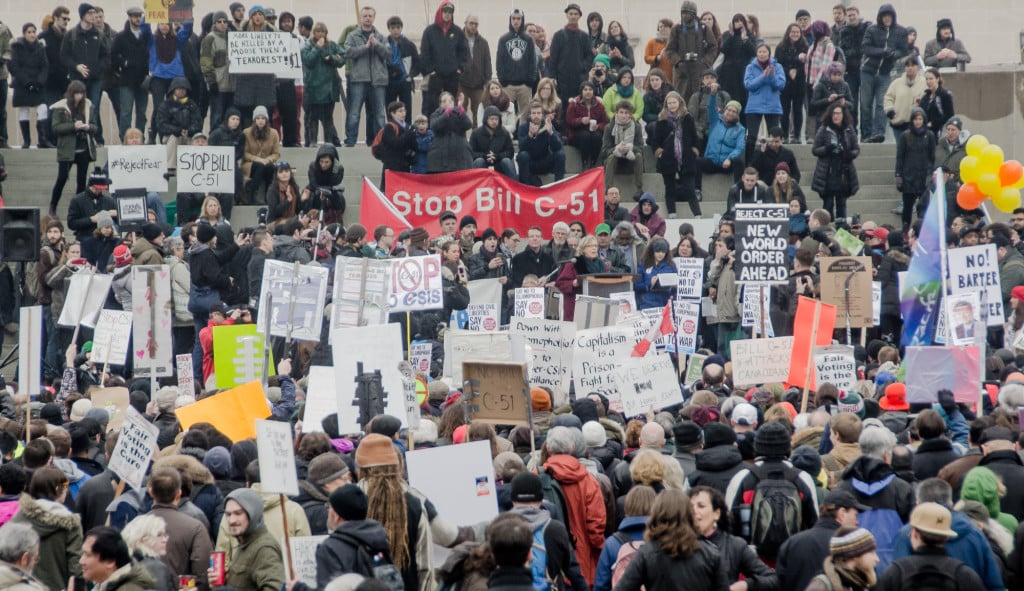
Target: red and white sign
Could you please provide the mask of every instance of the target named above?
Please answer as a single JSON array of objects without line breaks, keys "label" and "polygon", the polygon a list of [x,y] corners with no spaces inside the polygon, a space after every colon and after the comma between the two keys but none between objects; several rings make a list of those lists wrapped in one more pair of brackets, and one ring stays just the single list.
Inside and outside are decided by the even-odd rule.
[{"label": "red and white sign", "polygon": [[364,179],[360,218],[360,223],[369,229],[381,224],[393,227],[423,227],[434,237],[440,234],[439,215],[446,210],[454,212],[459,218],[469,214],[476,219],[479,228],[516,228],[522,233],[535,224],[543,229],[546,237],[550,237],[550,230],[555,221],[581,220],[589,229],[603,222],[603,196],[604,176],[603,169],[599,167],[568,179],[542,187],[524,185],[489,169],[472,169],[450,173],[425,175],[387,171],[385,175],[388,194],[384,196],[370,181]]},{"label": "red and white sign", "polygon": [[686,300],[674,300],[676,324],[676,337],[677,353],[682,354],[692,354],[696,352],[697,344],[697,331],[700,312],[700,301]]},{"label": "red and white sign", "polygon": [[389,312],[400,312],[437,309],[443,308],[443,294],[440,255],[422,256],[391,259],[390,296]]}]

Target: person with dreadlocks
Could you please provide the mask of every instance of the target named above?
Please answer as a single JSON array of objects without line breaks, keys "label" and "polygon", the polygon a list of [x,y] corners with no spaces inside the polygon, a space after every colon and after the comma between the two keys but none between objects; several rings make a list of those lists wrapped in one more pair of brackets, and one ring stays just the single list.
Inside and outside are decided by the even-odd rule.
[{"label": "person with dreadlocks", "polygon": [[404,481],[398,453],[392,439],[382,434],[370,434],[363,438],[356,450],[355,458],[358,469],[359,485],[365,492],[368,498],[367,518],[378,522],[386,529],[392,563],[401,571],[406,591],[427,591],[433,587],[430,572],[429,551],[433,542],[449,548],[462,541],[459,530],[440,517],[431,502]]}]

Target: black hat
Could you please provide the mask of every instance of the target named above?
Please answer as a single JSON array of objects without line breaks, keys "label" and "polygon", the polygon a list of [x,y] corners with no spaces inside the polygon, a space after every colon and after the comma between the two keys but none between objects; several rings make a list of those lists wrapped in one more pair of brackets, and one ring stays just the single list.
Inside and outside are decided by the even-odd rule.
[{"label": "black hat", "polygon": [[91,10],[96,8],[91,4],[83,2],[79,5],[78,10],[80,17],[80,19],[84,19],[85,15]]},{"label": "black hat", "polygon": [[482,241],[486,241],[489,238],[493,238],[497,239],[498,235],[493,228],[488,228],[483,231],[481,238]]},{"label": "black hat", "polygon": [[757,432],[754,442],[754,446],[755,454],[760,457],[775,458],[785,458],[790,455],[791,447],[791,436],[787,427],[781,423],[777,422],[769,422],[760,428]]},{"label": "black hat", "polygon": [[148,223],[142,226],[142,235],[147,241],[152,242],[158,238],[163,232],[159,225],[152,223]]},{"label": "black hat", "polygon": [[673,437],[675,442],[676,448],[684,449],[696,447],[702,443],[702,432],[701,428],[697,423],[690,421],[684,421],[673,426]]},{"label": "black hat", "polygon": [[937,21],[937,30],[941,30],[943,28],[948,28],[953,29],[953,24],[950,18],[942,18]]},{"label": "black hat", "polygon": [[963,123],[962,119],[958,116],[954,116],[946,121],[945,126],[953,125],[958,129],[962,131],[963,129]]},{"label": "black hat", "polygon": [[59,426],[63,424],[61,413],[60,406],[55,403],[45,403],[40,411],[39,418],[45,420],[50,424],[57,426]]},{"label": "black hat", "polygon": [[856,509],[862,512],[871,508],[858,502],[855,496],[851,492],[843,490],[832,490],[825,495],[822,505],[829,505],[837,507],[835,508]]},{"label": "black hat", "polygon": [[542,482],[538,476],[530,472],[521,472],[514,477],[511,482],[511,486],[510,497],[513,502],[528,503],[539,502],[543,500],[543,495]]},{"label": "black hat", "polygon": [[368,512],[368,499],[366,494],[355,484],[347,484],[336,489],[331,493],[329,498],[330,506],[339,517],[347,521],[352,521],[365,520]]},{"label": "black hat", "polygon": [[806,9],[799,9],[796,13],[794,21],[802,17],[808,17],[808,19],[811,15],[810,12]]},{"label": "black hat", "polygon": [[815,477],[822,471],[822,462],[821,457],[817,450],[808,445],[802,445],[793,450],[791,460],[793,466]]},{"label": "black hat", "polygon": [[196,236],[199,242],[204,244],[209,242],[216,236],[216,232],[212,225],[205,223],[201,223],[196,225]]},{"label": "black hat", "polygon": [[720,446],[732,445],[737,442],[737,438],[735,433],[730,427],[718,422],[709,422],[703,426],[704,448],[707,449]]},{"label": "black hat", "polygon": [[717,81],[718,77],[718,74],[716,70],[712,68],[708,68],[703,72],[703,76],[711,76],[715,78]]},{"label": "black hat", "polygon": [[449,218],[457,220],[457,217],[455,213],[449,210],[446,210],[440,214],[439,221],[442,223]]},{"label": "black hat", "polygon": [[226,315],[228,311],[227,305],[223,301],[219,301],[212,304],[209,311],[210,314],[218,313],[222,315]]},{"label": "black hat", "polygon": [[569,3],[564,10],[564,13],[568,13],[569,11],[574,9],[582,15],[582,11],[579,4],[575,3]]},{"label": "black hat", "polygon": [[464,215],[459,224],[459,229],[460,231],[464,228],[469,225],[474,225],[472,226],[477,227],[478,225],[474,217],[470,215]]}]

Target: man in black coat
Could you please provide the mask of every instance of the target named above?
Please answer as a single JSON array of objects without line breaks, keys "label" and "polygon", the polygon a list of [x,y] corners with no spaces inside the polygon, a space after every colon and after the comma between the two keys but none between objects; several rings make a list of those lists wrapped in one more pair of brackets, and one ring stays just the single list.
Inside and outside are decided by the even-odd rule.
[{"label": "man in black coat", "polygon": [[123,30],[115,36],[111,50],[111,66],[116,77],[120,111],[118,119],[118,133],[123,143],[126,130],[132,127],[132,119],[133,107],[135,114],[135,129],[146,130],[146,114],[148,102],[148,92],[143,86],[143,80],[149,75],[149,45],[152,35],[150,27],[142,27],[143,10],[135,6],[127,10],[128,17]]},{"label": "man in black coat", "polygon": [[106,192],[109,188],[109,178],[98,168],[89,176],[87,189],[70,200],[67,216],[67,227],[75,233],[76,239],[80,242],[92,235],[93,231],[97,229],[97,215],[102,211],[106,211],[112,219],[117,217],[117,206],[115,200]]},{"label": "man in black coat", "polygon": [[712,422],[705,425],[703,429],[704,449],[695,455],[695,470],[685,473],[691,487],[703,485],[712,487],[724,491],[735,474],[741,469],[743,462],[743,457],[737,445],[737,438],[735,432],[727,426],[718,422]]},{"label": "man in black coat", "polygon": [[461,28],[454,24],[454,4],[449,0],[443,0],[436,11],[434,22],[427,26],[422,35],[420,51],[420,73],[425,76],[430,75],[430,79],[423,98],[423,114],[429,116],[437,109],[441,92],[445,91],[451,93],[454,98],[458,95],[463,65],[467,61],[469,54],[467,39]]},{"label": "man in black coat", "polygon": [[998,475],[1010,493],[1001,498],[1001,510],[1012,515],[1019,520],[1024,519],[1024,496],[1017,492],[1024,491],[1024,465],[1018,452],[1019,447],[1013,432],[1007,427],[994,426],[986,429],[982,434],[980,444],[984,455],[979,464],[990,469]]},{"label": "man in black coat", "polygon": [[103,89],[104,75],[110,64],[109,44],[103,39],[103,29],[93,25],[97,18],[97,8],[84,1],[78,8],[80,19],[80,23],[65,34],[61,44],[60,61],[51,63],[51,68],[59,69],[62,64],[70,79],[82,81],[87,88],[87,97],[92,103],[93,112],[92,116],[97,123],[97,137],[102,138],[102,129],[100,125],[99,110]]},{"label": "man in black coat", "polygon": [[480,126],[473,131],[469,141],[474,160],[473,168],[486,168],[490,167],[509,178],[517,180],[517,174],[513,160],[514,156],[514,149],[512,137],[509,133],[501,124],[501,117],[499,109],[493,105],[485,108]]},{"label": "man in black coat", "polygon": [[779,579],[780,589],[807,589],[809,583],[815,576],[821,573],[825,558],[830,554],[829,542],[835,532],[841,527],[858,527],[857,515],[859,511],[868,509],[858,502],[851,492],[843,491],[831,491],[825,497],[818,520],[813,527],[795,535],[781,545],[775,568]]},{"label": "man in black coat", "polygon": [[759,179],[770,187],[774,183],[776,168],[779,163],[786,163],[789,168],[790,176],[799,183],[801,175],[794,153],[783,145],[784,133],[781,127],[776,126],[769,130],[770,138],[766,143],[760,144],[758,148],[754,150],[750,165],[757,170]]},{"label": "man in black coat", "polygon": [[324,453],[311,460],[308,467],[306,479],[299,482],[299,495],[291,499],[301,505],[307,517],[312,535],[323,535],[328,533],[328,526],[330,507],[330,494],[351,482],[351,473],[348,466],[340,456],[334,453]]},{"label": "man in black coat", "polygon": [[558,95],[564,108],[578,91],[582,82],[587,79],[589,70],[594,58],[593,46],[587,33],[579,27],[578,23],[582,15],[580,5],[570,2],[564,10],[568,22],[565,27],[557,31],[552,37],[549,63],[553,69],[552,76],[556,79]]},{"label": "man in black coat", "polygon": [[545,277],[556,268],[555,262],[550,252],[542,248],[543,237],[542,230],[538,227],[531,227],[527,233],[527,247],[512,258],[512,288],[521,287],[525,276],[531,274],[535,275],[546,283],[553,280],[549,277]]}]

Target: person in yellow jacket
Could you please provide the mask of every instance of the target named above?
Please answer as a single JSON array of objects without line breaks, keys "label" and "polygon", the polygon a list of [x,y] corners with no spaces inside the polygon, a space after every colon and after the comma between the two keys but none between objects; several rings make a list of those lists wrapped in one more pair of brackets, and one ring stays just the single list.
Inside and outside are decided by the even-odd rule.
[{"label": "person in yellow jacket", "polygon": [[633,104],[633,118],[638,121],[642,119],[644,108],[643,93],[635,87],[633,71],[627,67],[619,71],[618,81],[607,89],[602,99],[609,121],[613,119],[619,102],[624,100]]}]

